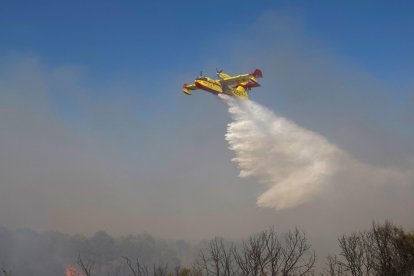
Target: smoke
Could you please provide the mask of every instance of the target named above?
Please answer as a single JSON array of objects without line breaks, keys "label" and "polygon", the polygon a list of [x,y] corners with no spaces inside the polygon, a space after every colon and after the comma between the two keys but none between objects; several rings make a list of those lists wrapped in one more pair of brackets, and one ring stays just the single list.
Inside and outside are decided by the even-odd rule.
[{"label": "smoke", "polygon": [[277,115],[268,109],[253,101],[243,101],[223,95],[222,99],[228,104],[233,121],[229,123],[225,137],[229,144],[229,148],[236,153],[233,161],[237,163],[240,170],[239,176],[243,178],[253,176],[258,177],[259,181],[269,188],[257,198],[257,205],[261,207],[271,207],[278,210],[296,206],[306,202],[318,195],[331,183],[338,183],[343,182],[344,174],[349,182],[356,182],[363,178],[372,180],[364,183],[384,183],[397,180],[400,184],[404,177],[396,172],[373,167],[359,162],[353,159],[345,152],[334,145],[318,134],[303,128],[285,118]]}]

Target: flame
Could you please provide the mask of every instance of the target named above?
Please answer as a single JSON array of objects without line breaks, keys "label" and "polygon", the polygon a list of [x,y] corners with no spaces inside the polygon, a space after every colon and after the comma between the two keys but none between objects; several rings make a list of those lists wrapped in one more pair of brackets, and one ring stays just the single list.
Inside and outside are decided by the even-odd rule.
[{"label": "flame", "polygon": [[71,266],[70,266],[66,268],[65,269],[65,276],[84,276],[84,274],[80,272],[75,268]]}]

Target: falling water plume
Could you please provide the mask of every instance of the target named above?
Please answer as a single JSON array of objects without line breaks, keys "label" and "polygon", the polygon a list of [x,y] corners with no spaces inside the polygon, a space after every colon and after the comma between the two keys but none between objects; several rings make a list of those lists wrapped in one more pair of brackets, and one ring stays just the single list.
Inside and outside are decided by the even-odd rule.
[{"label": "falling water plume", "polygon": [[268,109],[252,101],[243,101],[223,95],[222,98],[228,105],[233,122],[229,123],[225,137],[229,144],[229,148],[235,152],[233,161],[237,163],[240,170],[240,177],[256,176],[260,182],[268,186],[267,190],[257,198],[257,205],[261,207],[271,207],[279,210],[299,205],[309,200],[319,193],[327,183],[328,179],[338,168],[338,160],[345,155],[343,151],[329,142],[322,136],[303,128],[288,120],[275,114]]}]

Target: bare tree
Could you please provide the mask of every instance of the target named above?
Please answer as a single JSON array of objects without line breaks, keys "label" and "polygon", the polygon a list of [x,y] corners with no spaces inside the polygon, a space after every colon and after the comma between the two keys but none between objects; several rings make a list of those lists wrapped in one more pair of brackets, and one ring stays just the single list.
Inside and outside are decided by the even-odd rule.
[{"label": "bare tree", "polygon": [[405,232],[401,227],[397,227],[390,222],[386,222],[382,225],[373,222],[372,227],[369,231],[358,232],[350,235],[343,235],[338,239],[340,248],[340,252],[339,257],[335,256],[328,259],[328,265],[333,269],[329,269],[331,275],[351,275],[355,276],[364,275],[412,275],[414,272],[414,234]]},{"label": "bare tree", "polygon": [[241,271],[241,275],[267,275],[265,274],[277,275],[280,268],[281,253],[282,247],[277,235],[273,228],[268,231],[264,231],[256,235],[250,236],[247,242],[243,241],[242,246],[240,250],[233,250],[234,257]]},{"label": "bare tree", "polygon": [[93,270],[94,264],[93,262],[89,260],[85,262],[81,257],[81,256],[80,252],[78,255],[78,259],[77,263],[81,269],[85,276],[91,276]]},{"label": "bare tree", "polygon": [[210,246],[207,252],[201,252],[199,262],[206,275],[222,275],[226,276],[231,275],[255,276],[272,275],[303,275],[310,274],[314,265],[316,257],[314,251],[310,250],[311,246],[307,241],[305,234],[297,229],[288,232],[282,241],[272,227],[271,229],[251,236],[239,246],[232,244],[228,247],[225,247],[222,240],[215,239],[210,242]]},{"label": "bare tree", "polygon": [[297,227],[296,229],[288,232],[284,245],[282,247],[282,266],[281,270],[283,275],[305,275],[312,272],[316,259],[316,255],[314,250],[310,250],[312,246],[308,243],[304,232],[300,231]]},{"label": "bare tree", "polygon": [[[364,255],[365,249],[364,243],[363,234],[357,234],[355,233],[350,236],[343,236],[339,238],[339,244],[342,250],[341,254],[346,260],[346,262],[342,262],[341,265],[345,271],[349,271],[353,276],[369,275],[369,269],[370,267],[367,263],[366,259]],[[368,269],[364,269],[365,266]]]},{"label": "bare tree", "polygon": [[238,275],[233,257],[233,243],[229,246],[225,246],[223,239],[216,238],[210,241],[208,250],[200,252],[200,256],[197,264],[199,268],[207,274],[205,275],[227,276]]},{"label": "bare tree", "polygon": [[382,225],[373,222],[371,232],[371,239],[368,248],[373,254],[373,262],[375,266],[376,272],[379,275],[406,275],[414,272],[414,244],[408,244],[407,238],[408,234],[400,227],[397,227],[390,222],[387,221]]},{"label": "bare tree", "polygon": [[125,257],[122,257],[130,270],[133,274],[135,276],[147,276],[149,275],[149,271],[147,266],[140,263],[139,259],[137,258],[135,263],[133,264],[129,258],[124,256]]},{"label": "bare tree", "polygon": [[347,275],[345,271],[344,272],[343,267],[344,266],[340,265],[340,262],[335,254],[334,256],[329,255],[327,258],[327,264],[328,268],[326,269],[325,273],[321,273],[321,275],[340,276],[345,276]]}]

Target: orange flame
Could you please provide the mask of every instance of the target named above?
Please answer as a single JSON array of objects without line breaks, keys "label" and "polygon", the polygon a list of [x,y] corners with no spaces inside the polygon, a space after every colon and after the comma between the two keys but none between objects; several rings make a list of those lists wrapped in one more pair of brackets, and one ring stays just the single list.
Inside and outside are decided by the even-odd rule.
[{"label": "orange flame", "polygon": [[65,276],[84,276],[83,273],[80,272],[75,268],[71,266],[70,266],[65,269]]}]

